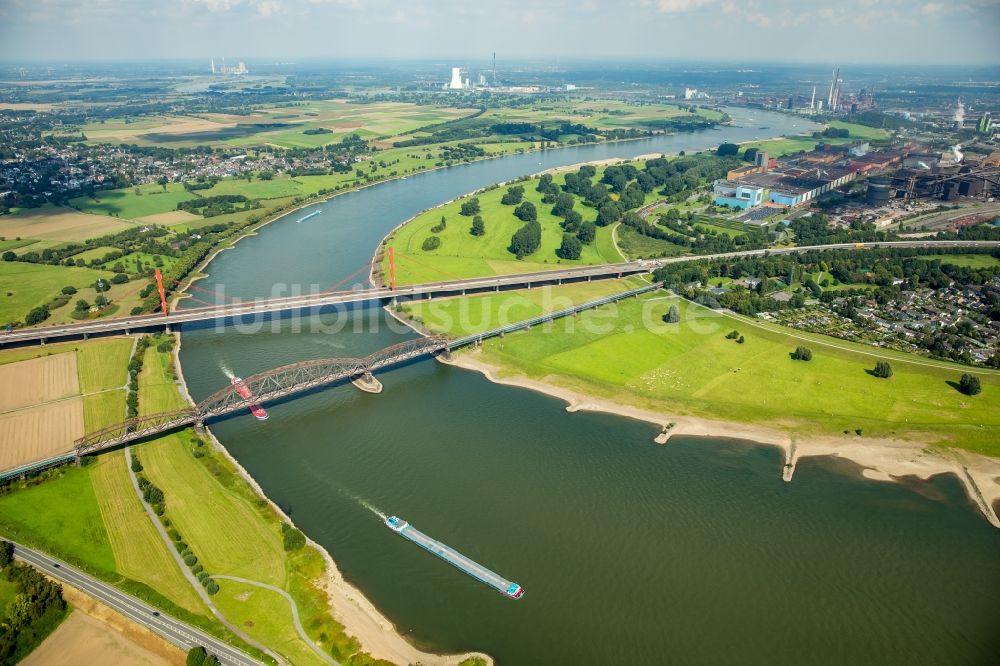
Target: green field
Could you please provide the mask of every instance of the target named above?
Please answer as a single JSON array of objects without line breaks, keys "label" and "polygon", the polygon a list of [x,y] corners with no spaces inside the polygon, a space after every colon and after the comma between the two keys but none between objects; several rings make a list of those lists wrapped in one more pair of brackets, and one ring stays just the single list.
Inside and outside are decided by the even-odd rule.
[{"label": "green field", "polygon": [[[104,264],[104,268],[110,269],[117,264],[121,262],[128,274],[145,273],[154,268],[160,268],[161,271],[171,268],[179,259],[168,255],[155,255],[144,252],[133,252],[119,258]],[[160,261],[160,265],[156,265],[156,258],[158,257]],[[138,270],[140,262],[142,265],[142,271]]]},{"label": "green field", "polygon": [[831,128],[848,129],[852,140],[856,140],[860,139],[867,140],[878,140],[888,138],[891,134],[884,129],[871,127],[863,125],[836,120],[827,123]]},{"label": "green field", "polygon": [[288,601],[273,591],[236,581],[218,580],[220,591],[213,597],[213,601],[229,620],[242,627],[252,636],[282,655],[290,664],[326,664],[315,651],[302,641],[295,628],[290,607]]},{"label": "green field", "polygon": [[89,264],[92,261],[101,259],[106,255],[112,252],[119,251],[115,248],[110,246],[102,246],[83,251],[71,256],[75,260],[83,260]]},{"label": "green field", "polygon": [[[425,323],[430,332],[459,336],[481,332],[540,315],[642,286],[647,283],[637,277],[625,280],[607,280],[578,283],[556,287],[546,286],[472,298],[458,297],[406,303],[397,307],[401,314]],[[544,330],[551,327],[559,330],[555,324],[540,326]]]},{"label": "green field", "polygon": [[942,255],[922,255],[918,258],[940,261],[943,264],[949,264],[957,266],[972,268],[990,268],[1000,265],[1000,258],[987,254],[946,254]]},{"label": "green field", "polygon": [[656,129],[659,122],[693,115],[713,120],[722,119],[722,113],[714,110],[697,108],[695,114],[690,114],[686,109],[676,104],[633,103],[616,100],[568,100],[548,103],[541,109],[515,108],[492,109],[482,117],[496,123],[541,123],[570,122],[601,130],[625,129],[629,128]]},{"label": "green field", "polygon": [[[181,433],[164,437],[144,445],[139,452],[147,476],[167,493],[167,515],[207,571],[213,574],[233,575],[281,587],[290,593],[295,601],[303,623],[312,638],[341,659],[359,650],[357,642],[343,634],[343,628],[331,617],[325,595],[315,585],[326,567],[318,552],[309,547],[290,554],[283,550],[277,516],[238,475],[228,460],[206,447],[200,449],[205,455],[200,458],[193,457],[189,434]],[[287,601],[276,594],[260,591],[249,606],[241,606],[234,600],[220,599],[220,607],[237,622],[245,615],[272,618],[259,627],[243,627],[253,636],[291,655],[312,652],[296,635],[274,625],[275,618],[285,618],[290,613]],[[221,579],[219,598],[234,587]],[[227,538],[219,539],[218,534],[226,534]]]},{"label": "green field", "polygon": [[209,612],[181,571],[161,537],[145,512],[132,484],[123,452],[115,451],[102,456],[93,466],[91,478],[98,504],[108,535],[118,572],[162,592],[168,599],[191,612],[209,617]]},{"label": "green field", "polygon": [[676,256],[687,252],[687,248],[675,244],[668,241],[643,235],[628,227],[618,225],[616,232],[619,247],[626,256],[633,259],[672,256]]},{"label": "green field", "polygon": [[182,409],[187,407],[187,403],[181,395],[175,379],[172,374],[172,367],[173,357],[171,353],[159,352],[155,349],[155,343],[146,349],[143,359],[143,368],[139,376],[140,389],[139,404],[139,416]]},{"label": "green field", "polygon": [[[782,428],[800,434],[836,435],[861,429],[866,436],[893,436],[925,443],[965,448],[989,455],[1000,455],[1000,372],[976,370],[984,385],[980,396],[966,397],[948,383],[957,381],[969,368],[786,329],[716,312],[670,297],[658,296],[625,301],[580,315],[570,332],[556,325],[554,334],[537,328],[485,343],[484,360],[535,378],[549,377],[558,383],[587,393],[672,414],[689,415]],[[868,374],[878,356],[890,359],[895,375],[887,381]],[[814,357],[809,363],[790,360],[789,354],[801,343],[812,349]],[[662,317],[671,303],[680,308],[681,324],[662,324]],[[746,337],[743,345],[724,338],[734,328]],[[613,330],[600,332],[598,325],[608,326]]]},{"label": "green field", "polygon": [[8,322],[23,321],[26,314],[32,309],[47,303],[60,294],[63,286],[72,286],[81,289],[96,282],[100,278],[111,278],[111,272],[85,268],[58,266],[17,262],[0,262],[0,325]]},{"label": "green field", "polygon": [[123,387],[127,381],[127,366],[132,346],[132,338],[110,338],[108,339],[90,341],[76,344],[77,352],[77,363],[81,392],[86,394],[107,389]]},{"label": "green field", "polygon": [[[83,212],[102,215],[110,215],[128,219],[133,219],[150,215],[174,211],[179,202],[196,198],[195,195],[185,190],[181,183],[168,183],[165,190],[160,185],[153,183],[139,186],[135,188],[126,188],[114,190],[104,190],[96,192],[94,197],[78,197],[71,200],[70,205]],[[141,193],[136,194],[136,189]]]},{"label": "green field", "polygon": [[[524,224],[512,214],[515,207],[499,203],[507,188],[503,187],[478,194],[486,232],[484,236],[472,236],[470,232],[472,218],[459,214],[465,197],[418,215],[393,234],[389,244],[395,251],[397,284],[405,284],[557,268],[561,265],[589,265],[621,261],[621,256],[610,241],[611,227],[598,228],[595,243],[584,246],[580,259],[571,261],[559,258],[555,253],[562,240],[563,231],[559,224],[561,219],[551,214],[552,204],[541,204],[542,195],[536,191],[537,178],[518,184],[525,187],[524,200],[535,204],[542,229],[542,244],[537,251],[519,262],[508,249],[512,234]],[[425,239],[433,235],[439,236],[442,245],[436,250],[426,251],[421,248]],[[585,207],[577,200],[576,207],[586,220],[593,220],[597,213]],[[443,232],[433,233],[430,229],[438,224],[443,216],[447,221]],[[383,269],[388,273],[388,258],[383,261]],[[555,177],[555,183],[562,183],[562,177]]]},{"label": "green field", "polygon": [[[139,456],[150,480],[164,490],[168,497],[169,517],[209,572],[239,576],[282,587],[285,579],[284,555],[277,531],[260,517],[259,510],[244,498],[223,488],[213,479],[210,471],[193,457],[180,433],[160,438],[141,447]],[[140,404],[147,395],[144,390],[140,397]],[[228,534],[227,538],[219,539],[218,534]]]},{"label": "green field", "polygon": [[[315,147],[338,142],[348,134],[357,134],[365,138],[389,136],[466,116],[474,110],[390,102],[365,104],[333,100],[314,100],[258,108],[248,115],[234,115],[222,113],[206,113],[188,116],[123,117],[73,128],[67,127],[63,133],[84,132],[89,143],[128,143],[142,146],[189,147],[200,145],[225,146],[253,146],[267,144],[286,148]],[[330,133],[304,134],[305,129],[327,128]]]},{"label": "green field", "polygon": [[0,533],[59,556],[105,576],[113,576],[115,572],[115,559],[90,478],[90,468],[66,467],[57,482],[46,482],[0,496]]}]

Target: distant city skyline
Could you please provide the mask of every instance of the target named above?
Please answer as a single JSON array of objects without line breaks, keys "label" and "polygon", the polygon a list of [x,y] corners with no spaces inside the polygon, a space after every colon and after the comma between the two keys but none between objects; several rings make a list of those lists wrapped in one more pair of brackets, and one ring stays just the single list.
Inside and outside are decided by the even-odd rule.
[{"label": "distant city skyline", "polygon": [[949,2],[894,0],[843,0],[836,4],[811,0],[560,0],[525,2],[510,0],[476,3],[448,0],[184,0],[160,3],[150,0],[5,0],[0,6],[0,59],[98,59],[208,57],[226,52],[244,58],[484,58],[495,49],[502,59],[549,58],[632,58],[825,63],[883,63],[1000,64],[1000,0],[956,0]]}]

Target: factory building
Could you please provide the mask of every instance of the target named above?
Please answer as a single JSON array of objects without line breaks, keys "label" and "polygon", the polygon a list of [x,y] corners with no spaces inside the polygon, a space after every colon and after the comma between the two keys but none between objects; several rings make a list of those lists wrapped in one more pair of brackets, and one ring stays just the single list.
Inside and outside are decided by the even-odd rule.
[{"label": "factory building", "polygon": [[760,205],[765,200],[777,206],[793,208],[807,203],[854,180],[857,173],[849,168],[841,167],[831,167],[824,169],[812,169],[791,165],[779,166],[779,171],[750,173],[735,180],[718,180],[713,185],[713,190],[716,195],[715,202],[720,205],[724,204],[733,206],[736,201],[741,209]]},{"label": "factory building", "polygon": [[713,191],[715,195],[714,201],[716,205],[725,205],[735,208],[745,209],[757,206],[763,202],[765,191],[764,187],[726,180],[718,180],[713,185]]}]

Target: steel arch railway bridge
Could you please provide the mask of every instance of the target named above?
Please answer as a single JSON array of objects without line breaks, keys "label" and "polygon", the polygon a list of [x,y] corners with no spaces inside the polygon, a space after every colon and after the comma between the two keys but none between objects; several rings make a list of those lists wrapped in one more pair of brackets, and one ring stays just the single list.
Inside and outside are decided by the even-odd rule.
[{"label": "steel arch railway bridge", "polygon": [[367,376],[375,371],[449,349],[445,337],[429,337],[410,340],[382,349],[364,358],[329,358],[309,360],[282,366],[243,379],[253,396],[250,400],[242,398],[231,385],[220,389],[191,408],[136,417],[88,434],[75,442],[75,457],[79,457],[189,425],[202,426],[206,420],[246,409],[250,403],[272,401],[335,382]]}]

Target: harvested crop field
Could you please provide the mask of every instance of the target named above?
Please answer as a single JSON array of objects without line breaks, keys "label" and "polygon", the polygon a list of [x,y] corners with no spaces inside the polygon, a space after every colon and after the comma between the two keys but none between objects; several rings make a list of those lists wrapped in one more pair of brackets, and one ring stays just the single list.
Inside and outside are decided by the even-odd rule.
[{"label": "harvested crop field", "polygon": [[190,213],[191,212],[177,210],[163,213],[149,215],[137,218],[134,220],[144,224],[168,226],[185,223],[204,220],[201,216]]},{"label": "harvested crop field", "polygon": [[79,396],[59,401],[0,414],[0,469],[7,469],[69,451],[75,440],[84,434],[83,400]]},{"label": "harvested crop field", "polygon": [[182,653],[177,649],[173,659],[168,659],[152,651],[121,631],[84,612],[75,611],[37,648],[20,663],[26,666],[53,666],[67,663],[67,659],[70,655],[72,663],[85,664],[114,664],[122,666],[168,666],[172,664],[183,664]]},{"label": "harvested crop field", "polygon": [[0,236],[8,238],[33,238],[66,241],[79,241],[120,231],[133,225],[108,216],[88,214],[66,208],[49,208],[0,217]]},{"label": "harvested crop field", "polygon": [[0,366],[0,413],[62,398],[77,395],[79,391],[76,356],[72,353],[63,353]]}]

